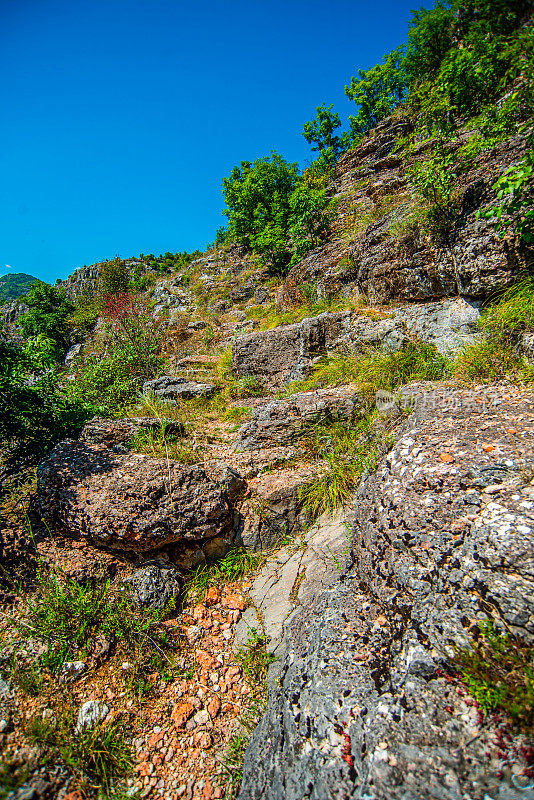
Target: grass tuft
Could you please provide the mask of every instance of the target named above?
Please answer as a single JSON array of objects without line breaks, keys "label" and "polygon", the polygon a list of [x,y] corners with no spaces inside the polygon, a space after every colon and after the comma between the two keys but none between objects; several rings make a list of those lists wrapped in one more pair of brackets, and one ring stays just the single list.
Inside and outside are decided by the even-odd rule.
[{"label": "grass tuft", "polygon": [[253,553],[241,547],[234,547],[223,558],[209,564],[204,564],[198,567],[191,576],[185,587],[186,596],[190,599],[203,599],[210,586],[219,585],[224,582],[232,583],[241,580],[249,573],[259,568],[265,559],[264,555],[260,553]]}]

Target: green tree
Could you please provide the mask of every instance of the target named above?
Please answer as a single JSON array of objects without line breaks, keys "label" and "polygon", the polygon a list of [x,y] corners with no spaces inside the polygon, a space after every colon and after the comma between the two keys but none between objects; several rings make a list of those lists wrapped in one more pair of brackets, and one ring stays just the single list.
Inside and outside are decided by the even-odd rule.
[{"label": "green tree", "polygon": [[310,250],[324,242],[327,238],[330,231],[330,226],[333,216],[333,206],[329,203],[325,189],[319,189],[311,187],[304,182],[300,182],[297,186],[291,196],[290,201],[291,212],[289,233],[292,251],[291,265],[299,262],[306,254]]},{"label": "green tree", "polygon": [[312,151],[319,152],[321,157],[329,164],[335,163],[339,157],[339,155],[347,149],[349,145],[349,138],[347,134],[340,136],[333,132],[341,126],[339,115],[333,111],[333,104],[327,107],[323,104],[316,109],[317,115],[315,119],[304,123],[303,136],[311,146]]},{"label": "green tree", "polygon": [[368,70],[358,70],[358,78],[351,77],[351,84],[345,87],[345,94],[359,106],[358,113],[350,118],[352,137],[357,141],[395,108],[406,96],[408,88],[404,60],[405,48],[401,46],[384,57],[383,63],[376,65]]},{"label": "green tree", "polygon": [[56,358],[62,358],[69,345],[69,335],[71,331],[70,318],[75,308],[74,303],[67,298],[64,289],[52,286],[38,279],[33,285],[24,302],[30,309],[20,318],[20,326],[23,333],[26,337],[43,336],[54,342]]},{"label": "green tree", "polygon": [[228,238],[238,240],[250,250],[258,253],[276,269],[285,268],[290,258],[287,242],[290,220],[290,198],[299,178],[299,172],[297,163],[290,163],[274,151],[270,156],[253,162],[243,161],[240,166],[234,167],[229,177],[223,179],[223,192],[227,208],[223,212],[228,218]]}]

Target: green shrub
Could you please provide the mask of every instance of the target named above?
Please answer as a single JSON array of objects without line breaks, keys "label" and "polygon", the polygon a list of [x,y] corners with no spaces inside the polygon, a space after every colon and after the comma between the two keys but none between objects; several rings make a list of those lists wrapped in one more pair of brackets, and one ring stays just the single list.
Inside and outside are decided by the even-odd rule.
[{"label": "green shrub", "polygon": [[74,304],[67,298],[64,290],[58,287],[54,287],[40,280],[36,280],[24,301],[30,310],[20,317],[19,323],[24,337],[44,337],[50,341],[54,342],[56,359],[61,360],[69,346],[69,337],[71,330],[70,318],[75,308]]},{"label": "green shrub", "polygon": [[74,380],[67,384],[65,390],[69,398],[82,401],[96,413],[106,416],[115,416],[123,412],[126,407],[132,404],[139,392],[144,381],[155,376],[161,368],[163,362],[159,354],[161,335],[145,303],[141,299],[125,294],[107,298],[103,310],[106,322],[95,352],[86,356],[83,363],[77,366]]},{"label": "green shrub", "polygon": [[123,294],[127,292],[129,280],[128,269],[125,261],[118,256],[111,260],[100,263],[98,289],[99,293],[105,297]]},{"label": "green shrub", "polygon": [[91,414],[82,398],[68,399],[62,390],[61,379],[56,360],[57,344],[41,335],[29,339],[22,348],[0,339],[0,441],[14,441],[30,443],[41,451],[58,439],[74,434]]}]

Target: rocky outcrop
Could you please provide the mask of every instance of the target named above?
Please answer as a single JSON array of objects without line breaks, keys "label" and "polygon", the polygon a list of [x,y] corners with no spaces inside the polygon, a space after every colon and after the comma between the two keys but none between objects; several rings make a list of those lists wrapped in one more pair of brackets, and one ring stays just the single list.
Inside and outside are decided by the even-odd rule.
[{"label": "rocky outcrop", "polygon": [[391,350],[399,350],[407,340],[419,339],[434,344],[442,354],[450,355],[476,340],[476,324],[480,315],[477,305],[463,299],[408,305],[381,311],[371,309],[366,313],[348,310],[334,313],[325,313],[313,318],[306,318],[301,322],[239,337],[232,343],[233,371],[237,376],[258,375],[267,378],[273,387],[281,387],[289,382],[307,377],[319,358],[329,352],[342,350],[356,350],[368,345],[378,346]]},{"label": "rocky outcrop", "polygon": [[136,453],[117,453],[102,445],[92,445],[83,441],[65,440],[56,446],[38,468],[38,487],[41,509],[48,517],[52,517],[69,533],[97,544],[124,551],[143,552],[185,544],[197,550],[203,541],[217,537],[233,535],[233,512],[226,494],[218,483],[210,479],[201,465],[187,466],[171,460],[150,458]]},{"label": "rocky outcrop", "polygon": [[449,390],[420,393],[417,407],[376,473],[363,482],[356,496],[352,567],[328,591],[298,612],[288,626],[279,685],[272,688],[269,706],[247,749],[240,799],[365,798],[372,800],[458,800],[462,798],[517,800],[534,797],[525,775],[531,742],[511,732],[504,718],[485,717],[463,687],[453,679],[455,654],[479,634],[481,622],[491,617],[497,627],[534,643],[534,491],[531,483],[534,458],[534,395],[504,386],[488,394]]},{"label": "rocky outcrop", "polygon": [[[409,131],[409,122],[392,117],[382,121],[360,145],[342,156],[336,167],[337,206],[334,236],[330,243],[313,251],[289,271],[283,294],[284,301],[290,304],[303,281],[314,282],[333,291],[362,292],[375,303],[419,301],[459,295],[468,298],[486,298],[520,272],[522,259],[510,240],[501,240],[490,223],[477,217],[477,211],[492,204],[492,185],[504,171],[523,157],[526,150],[529,132],[525,132],[479,154],[469,170],[463,173],[455,202],[457,215],[447,236],[441,242],[423,232],[414,214],[414,191],[406,174],[402,153],[395,150],[398,139]],[[472,131],[461,131],[448,146],[454,154],[467,142]],[[423,160],[429,156],[431,144],[427,140],[408,159]]]},{"label": "rocky outcrop", "polygon": [[216,385],[191,381],[182,378],[165,376],[159,378],[146,381],[143,385],[143,393],[152,393],[161,399],[167,401],[174,401],[178,399],[188,399],[204,397],[208,397],[214,394],[216,390]]},{"label": "rocky outcrop", "polygon": [[362,407],[362,399],[356,386],[349,386],[297,393],[283,400],[275,400],[256,407],[251,420],[241,427],[234,447],[236,451],[241,451],[275,447],[292,443],[314,425],[336,420],[349,424],[359,413]]},{"label": "rocky outcrop", "polygon": [[84,425],[79,437],[79,441],[94,445],[102,445],[109,448],[114,448],[118,446],[125,448],[131,444],[133,439],[141,432],[161,433],[164,428],[166,436],[182,436],[185,432],[184,426],[179,421],[168,419],[156,419],[148,417],[136,418],[110,419],[95,417]]}]

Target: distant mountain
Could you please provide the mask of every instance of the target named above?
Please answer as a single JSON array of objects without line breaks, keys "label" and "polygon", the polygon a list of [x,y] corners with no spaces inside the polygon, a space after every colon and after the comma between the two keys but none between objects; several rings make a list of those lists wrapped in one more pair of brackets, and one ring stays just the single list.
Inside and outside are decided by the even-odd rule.
[{"label": "distant mountain", "polygon": [[0,276],[0,304],[16,299],[22,295],[26,294],[36,279],[35,277],[24,273],[13,273]]}]

